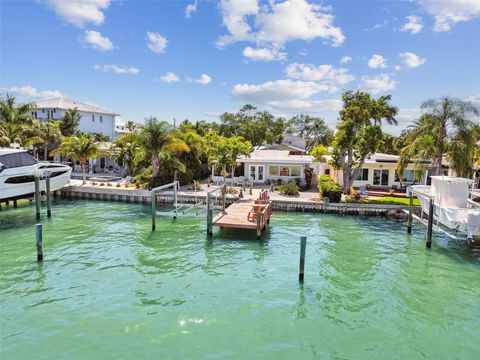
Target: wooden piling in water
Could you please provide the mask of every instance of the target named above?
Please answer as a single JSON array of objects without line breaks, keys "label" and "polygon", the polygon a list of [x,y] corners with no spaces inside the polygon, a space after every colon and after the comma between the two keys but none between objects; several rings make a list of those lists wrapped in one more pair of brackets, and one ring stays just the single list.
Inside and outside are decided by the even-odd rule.
[{"label": "wooden piling in water", "polygon": [[206,200],[207,204],[207,233],[210,237],[213,233],[212,229],[213,215],[213,209],[211,209],[211,195],[208,191]]},{"label": "wooden piling in water", "polygon": [[47,218],[51,218],[51,193],[50,180],[50,176],[49,173],[46,177],[46,192],[47,210]]},{"label": "wooden piling in water", "polygon": [[257,238],[260,238],[261,236],[262,228],[261,224],[262,220],[262,216],[263,216],[262,212],[258,211],[260,212],[257,212],[256,221],[257,224],[256,225]]},{"label": "wooden piling in water", "polygon": [[413,193],[410,187],[409,192],[409,209],[407,221],[407,233],[410,234],[411,234],[412,227],[413,211]]},{"label": "wooden piling in water", "polygon": [[17,207],[18,203],[17,205],[17,200],[13,200],[14,204],[14,208],[18,208]]},{"label": "wooden piling in water", "polygon": [[151,204],[152,210],[151,208],[152,214],[152,231],[155,231],[156,229],[156,225],[155,221],[156,215],[156,195],[154,192],[151,196]]},{"label": "wooden piling in water", "polygon": [[43,248],[42,229],[42,224],[36,224],[36,238],[37,258],[37,262],[43,261]]},{"label": "wooden piling in water", "polygon": [[299,271],[299,281],[302,282],[303,282],[304,278],[304,267],[305,263],[306,243],[306,237],[301,237],[300,240],[300,252]]},{"label": "wooden piling in water", "polygon": [[430,199],[429,202],[428,224],[427,229],[427,233],[426,246],[427,248],[431,248],[432,240],[433,219],[434,215],[434,204],[433,199]]},{"label": "wooden piling in water", "polygon": [[40,195],[40,177],[37,175],[34,176],[35,182],[35,195],[36,215],[36,220],[39,221],[40,221],[40,205],[41,200]]}]

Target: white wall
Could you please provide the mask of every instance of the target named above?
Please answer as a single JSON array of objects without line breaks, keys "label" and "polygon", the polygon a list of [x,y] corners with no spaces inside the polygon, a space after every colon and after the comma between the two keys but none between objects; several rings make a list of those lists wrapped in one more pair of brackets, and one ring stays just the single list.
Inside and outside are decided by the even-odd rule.
[{"label": "white wall", "polygon": [[[111,115],[102,114],[96,113],[80,112],[81,117],[79,123],[78,130],[82,132],[89,133],[102,133],[110,137],[111,141],[115,139],[115,116]],[[64,110],[56,109],[55,110],[38,108],[33,111],[37,114],[37,119],[47,120],[49,116],[55,120],[59,120],[63,116],[65,112]],[[92,120],[92,116],[94,116],[94,120]]]},{"label": "white wall", "polygon": [[[253,182],[258,183],[264,183],[267,179],[274,180],[279,179],[279,178],[283,180],[283,184],[289,182],[299,178],[303,184],[304,180],[304,168],[305,164],[301,164],[293,163],[290,164],[286,163],[281,164],[271,163],[252,163],[244,162],[244,175],[247,179],[250,178],[250,166],[264,166],[264,180],[260,181],[257,179]],[[268,176],[268,165],[275,166],[300,166],[300,176]]]}]

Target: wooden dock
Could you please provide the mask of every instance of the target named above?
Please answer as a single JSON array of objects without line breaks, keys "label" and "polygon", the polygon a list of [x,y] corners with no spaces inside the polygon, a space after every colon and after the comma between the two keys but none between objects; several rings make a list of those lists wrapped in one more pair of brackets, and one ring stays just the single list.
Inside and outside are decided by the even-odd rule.
[{"label": "wooden dock", "polygon": [[268,197],[268,192],[266,191],[261,193],[257,200],[249,199],[240,199],[227,207],[212,220],[212,225],[225,228],[248,229],[257,231],[257,236],[259,236],[269,222],[272,211],[272,204]]}]

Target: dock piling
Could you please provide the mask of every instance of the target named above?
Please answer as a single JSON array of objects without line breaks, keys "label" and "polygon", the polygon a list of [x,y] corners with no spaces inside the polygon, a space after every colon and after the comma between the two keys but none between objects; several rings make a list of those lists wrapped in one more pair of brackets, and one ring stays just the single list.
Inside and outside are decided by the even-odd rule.
[{"label": "dock piling", "polygon": [[13,200],[14,204],[14,208],[17,208],[17,200]]},{"label": "dock piling", "polygon": [[152,231],[155,231],[156,229],[155,219],[156,215],[156,193],[152,193],[151,197],[152,215]]},{"label": "dock piling", "polygon": [[225,211],[226,205],[226,201],[227,187],[225,184],[222,190],[222,211]]},{"label": "dock piling", "polygon": [[36,238],[37,258],[37,262],[39,262],[43,261],[43,248],[42,229],[42,224],[36,224]]},{"label": "dock piling", "polygon": [[409,194],[409,209],[407,221],[407,233],[410,234],[411,234],[412,228],[413,208],[413,193],[411,189],[412,188],[408,188]]},{"label": "dock piling", "polygon": [[210,236],[212,236],[213,232],[212,231],[213,213],[213,209],[211,209],[211,196],[210,192],[207,192],[207,200],[206,198],[207,206],[207,234]]},{"label": "dock piling", "polygon": [[40,221],[40,205],[41,200],[40,195],[40,178],[38,174],[37,173],[34,177],[35,181],[35,195],[36,215],[36,220],[39,221]]},{"label": "dock piling", "polygon": [[49,174],[47,175],[46,176],[46,192],[47,210],[47,218],[51,218],[51,195],[50,178],[50,174]]},{"label": "dock piling", "polygon": [[427,248],[431,248],[432,240],[433,217],[434,215],[434,203],[432,197],[429,201],[429,209],[428,218],[427,235],[426,246]]},{"label": "dock piling", "polygon": [[263,215],[261,211],[257,212],[256,221],[257,225],[256,223],[257,238],[259,238],[261,237],[262,227],[261,225],[262,221],[262,217]]},{"label": "dock piling", "polygon": [[299,281],[302,282],[304,281],[304,267],[305,263],[306,243],[306,237],[301,237],[300,240],[300,252],[299,271]]}]

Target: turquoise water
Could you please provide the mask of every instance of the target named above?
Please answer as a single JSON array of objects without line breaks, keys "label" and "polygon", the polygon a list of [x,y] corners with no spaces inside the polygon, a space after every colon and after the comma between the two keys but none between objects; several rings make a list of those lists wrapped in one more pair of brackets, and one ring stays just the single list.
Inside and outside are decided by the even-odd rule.
[{"label": "turquoise water", "polygon": [[[404,222],[383,219],[300,213],[274,213],[270,227],[260,242],[254,234],[215,229],[213,240],[206,237],[205,220],[193,218],[157,218],[157,233],[150,233],[149,207],[132,204],[73,200],[54,203],[52,220],[44,220],[44,263],[36,264],[34,206],[0,212],[0,359],[9,359],[316,359],[477,359],[480,351],[480,251],[463,243],[435,234],[432,250],[425,249],[423,226],[414,226],[413,236],[407,236]],[[308,237],[304,286],[298,283],[299,238],[302,234]]]}]

